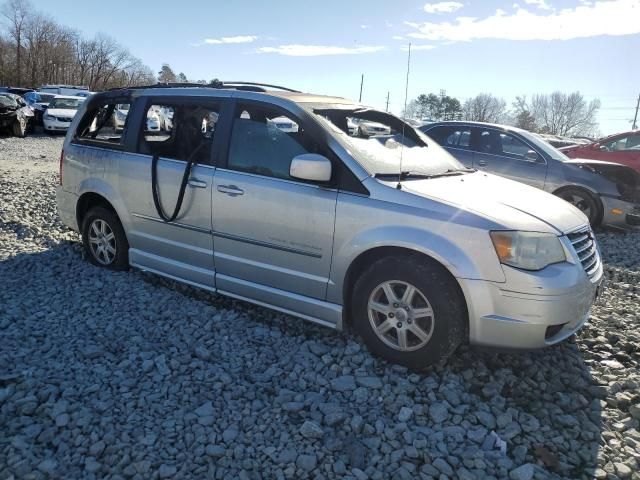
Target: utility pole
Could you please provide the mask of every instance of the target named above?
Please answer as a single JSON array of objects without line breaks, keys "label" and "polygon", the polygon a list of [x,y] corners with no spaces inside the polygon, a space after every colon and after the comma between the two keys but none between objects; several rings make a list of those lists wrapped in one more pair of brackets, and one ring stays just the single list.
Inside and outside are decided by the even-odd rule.
[{"label": "utility pole", "polygon": [[447,120],[446,115],[446,109],[444,103],[444,99],[446,95],[446,90],[444,89],[440,89],[440,97],[439,114],[442,118],[443,120]]},{"label": "utility pole", "polygon": [[363,82],[364,78],[364,74],[361,74],[361,82],[360,89],[359,102],[363,101],[362,100]]},{"label": "utility pole", "polygon": [[632,130],[636,130],[638,127],[637,125],[638,113],[640,106],[640,94],[639,94],[636,107],[634,119],[633,123]]},{"label": "utility pole", "polygon": [[390,111],[389,110],[389,104],[390,94],[389,90],[387,94],[386,105],[386,112]]}]

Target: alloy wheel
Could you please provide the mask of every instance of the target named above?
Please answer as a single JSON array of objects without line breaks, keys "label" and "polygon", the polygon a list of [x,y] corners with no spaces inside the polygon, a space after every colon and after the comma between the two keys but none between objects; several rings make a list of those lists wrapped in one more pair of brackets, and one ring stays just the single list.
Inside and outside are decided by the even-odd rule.
[{"label": "alloy wheel", "polygon": [[435,320],[433,310],[427,299],[419,289],[409,283],[396,280],[390,280],[382,283],[373,289],[368,301],[368,316],[372,328],[380,340],[392,348],[401,351],[413,351],[421,348],[427,344],[433,335]]},{"label": "alloy wheel", "polygon": [[559,195],[561,198],[570,203],[576,207],[584,213],[587,218],[591,219],[591,207],[588,201],[583,197],[579,195],[572,193],[567,193]]},{"label": "alloy wheel", "polygon": [[116,243],[115,234],[107,222],[101,219],[95,219],[91,224],[88,237],[91,251],[95,259],[102,265],[110,265],[115,259],[117,250],[116,249]]}]

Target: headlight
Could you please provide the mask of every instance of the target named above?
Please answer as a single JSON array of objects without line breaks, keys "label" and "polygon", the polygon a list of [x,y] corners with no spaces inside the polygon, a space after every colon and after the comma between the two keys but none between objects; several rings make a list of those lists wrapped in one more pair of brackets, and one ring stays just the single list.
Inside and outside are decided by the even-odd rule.
[{"label": "headlight", "polygon": [[532,232],[506,231],[492,231],[490,234],[496,252],[501,263],[526,270],[540,270],[552,264],[566,261],[566,255],[558,237],[552,234]]},{"label": "headlight", "polygon": [[43,119],[48,120],[54,120],[55,118],[56,117],[46,114],[44,116],[43,114]]}]

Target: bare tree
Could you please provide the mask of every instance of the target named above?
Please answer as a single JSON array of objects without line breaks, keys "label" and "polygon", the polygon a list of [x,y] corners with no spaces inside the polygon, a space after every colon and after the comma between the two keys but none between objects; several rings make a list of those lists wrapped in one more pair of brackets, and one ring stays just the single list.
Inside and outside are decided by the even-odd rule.
[{"label": "bare tree", "polygon": [[503,119],[506,113],[506,104],[505,100],[494,96],[488,93],[482,93],[465,101],[462,111],[464,120],[484,122],[498,123]]},{"label": "bare tree", "polygon": [[47,16],[32,9],[27,0],[7,0],[0,8],[0,84],[34,87],[49,83],[59,83],[85,85],[94,90],[155,82],[153,72],[114,39],[104,34],[98,34],[92,39],[83,38],[78,32],[60,25]]},{"label": "bare tree", "polygon": [[538,128],[534,115],[530,111],[526,98],[526,94],[522,96],[517,96],[513,104],[514,109],[513,118],[513,122],[516,127],[533,132],[537,132]]},{"label": "bare tree", "polygon": [[27,0],[9,0],[2,8],[2,15],[8,20],[9,26],[9,35],[13,38],[15,51],[16,65],[16,75],[15,80],[16,84],[21,84],[22,80],[22,43],[25,24],[31,9],[31,6]]},{"label": "bare tree", "polygon": [[530,109],[539,127],[540,132],[566,136],[584,134],[594,131],[597,127],[597,114],[601,104],[599,99],[595,99],[590,102],[586,101],[579,91],[568,94],[557,91],[550,94],[537,94],[532,97]]}]

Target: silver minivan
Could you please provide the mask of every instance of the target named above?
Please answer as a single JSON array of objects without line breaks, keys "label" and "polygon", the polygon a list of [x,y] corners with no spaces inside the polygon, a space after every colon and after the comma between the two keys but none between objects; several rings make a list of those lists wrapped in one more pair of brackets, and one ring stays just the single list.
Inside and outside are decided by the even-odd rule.
[{"label": "silver minivan", "polygon": [[[375,355],[418,369],[446,358],[463,342],[492,347],[527,349],[547,346],[565,340],[583,325],[602,282],[603,271],[599,250],[586,218],[577,208],[548,193],[504,178],[466,168],[431,139],[393,115],[340,98],[313,95],[259,84],[219,83],[208,85],[166,85],[116,90],[91,96],[82,106],[68,131],[60,161],[60,183],[57,193],[58,213],[65,224],[81,233],[88,258],[95,265],[117,270],[131,266],[338,329],[351,325]],[[371,121],[389,127],[383,136],[350,137],[348,124]],[[115,115],[126,111],[122,130],[116,127]],[[148,122],[151,111],[159,120]]]}]

